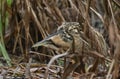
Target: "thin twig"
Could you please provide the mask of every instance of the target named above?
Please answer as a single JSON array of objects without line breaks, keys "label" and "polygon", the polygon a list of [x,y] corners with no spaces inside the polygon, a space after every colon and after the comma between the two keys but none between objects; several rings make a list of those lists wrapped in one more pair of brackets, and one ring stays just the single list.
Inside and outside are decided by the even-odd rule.
[{"label": "thin twig", "polygon": [[113,59],[110,66],[109,70],[107,74],[106,79],[112,79],[110,78],[111,76],[110,75],[112,71],[115,61],[114,59]]},{"label": "thin twig", "polygon": [[115,34],[119,34],[118,33],[117,25],[115,19],[112,8],[110,1],[111,0],[107,0],[109,5],[112,16],[113,22],[115,26],[114,25],[115,30],[114,28],[115,31]]},{"label": "thin twig", "polygon": [[[104,24],[104,20],[100,13],[99,13],[91,7],[90,6],[90,10],[94,12],[100,19]],[[88,5],[86,3],[82,1],[83,4],[86,5]]]},{"label": "thin twig", "polygon": [[67,52],[71,49],[68,49],[65,53],[58,55],[54,56],[50,61],[47,66],[46,73],[45,74],[45,78],[43,79],[48,79],[48,71],[52,63],[57,59],[61,57],[65,56],[69,54],[69,52]]}]

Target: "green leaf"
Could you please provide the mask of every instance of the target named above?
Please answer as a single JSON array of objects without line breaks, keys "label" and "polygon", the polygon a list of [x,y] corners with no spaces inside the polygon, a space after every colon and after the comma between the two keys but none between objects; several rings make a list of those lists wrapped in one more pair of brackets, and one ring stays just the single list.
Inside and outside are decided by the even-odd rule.
[{"label": "green leaf", "polygon": [[11,66],[11,61],[10,63],[11,59],[9,57],[4,45],[0,42],[0,51],[5,59],[8,65]]},{"label": "green leaf", "polygon": [[12,0],[7,0],[8,7],[9,6],[11,6]]}]

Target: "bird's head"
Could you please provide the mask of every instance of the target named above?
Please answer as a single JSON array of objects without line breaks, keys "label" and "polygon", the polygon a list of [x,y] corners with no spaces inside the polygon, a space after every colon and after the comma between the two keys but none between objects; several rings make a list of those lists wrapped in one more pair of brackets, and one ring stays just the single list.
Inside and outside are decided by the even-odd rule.
[{"label": "bird's head", "polygon": [[62,48],[62,49],[66,49],[70,48],[70,47],[72,44],[74,38],[73,37],[77,35],[78,35],[81,30],[80,26],[78,22],[65,22],[60,26],[59,27],[57,30],[57,32],[54,32],[56,33],[50,35],[44,39],[42,41],[38,42],[31,47],[34,47],[43,46],[56,50],[58,50]]}]

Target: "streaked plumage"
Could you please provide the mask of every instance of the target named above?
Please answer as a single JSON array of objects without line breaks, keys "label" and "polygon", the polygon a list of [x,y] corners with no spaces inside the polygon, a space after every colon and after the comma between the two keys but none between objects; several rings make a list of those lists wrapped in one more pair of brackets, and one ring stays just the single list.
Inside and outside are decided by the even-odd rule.
[{"label": "streaked plumage", "polygon": [[85,36],[83,30],[85,29],[77,22],[65,22],[60,26],[59,26],[56,33],[50,35],[43,40],[39,42],[34,45],[33,46],[33,47],[42,46],[48,47],[58,51],[64,50],[65,51],[73,45],[73,40],[75,44],[74,43],[75,47],[75,52],[78,53],[86,51],[84,52],[86,52],[90,50],[95,51],[96,51],[103,54],[104,56],[106,52],[107,54],[107,49],[106,44],[103,37],[102,36],[102,35],[93,28],[91,26],[89,29],[89,34],[88,36],[90,37]]}]

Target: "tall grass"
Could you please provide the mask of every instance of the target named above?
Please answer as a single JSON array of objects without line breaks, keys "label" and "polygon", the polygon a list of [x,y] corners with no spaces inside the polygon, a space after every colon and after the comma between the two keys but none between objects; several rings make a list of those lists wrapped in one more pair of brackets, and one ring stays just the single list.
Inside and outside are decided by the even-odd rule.
[{"label": "tall grass", "polygon": [[[2,55],[6,61],[9,67],[10,65],[11,67],[11,61],[10,63],[11,60],[9,56],[5,47],[4,40],[4,35],[3,35],[5,32],[5,28],[8,24],[8,14],[6,9],[5,11],[5,6],[10,6],[10,5],[12,1],[13,0],[6,0],[8,1],[4,0],[0,0],[0,55]],[[7,5],[4,4],[8,3],[7,4]]]}]

